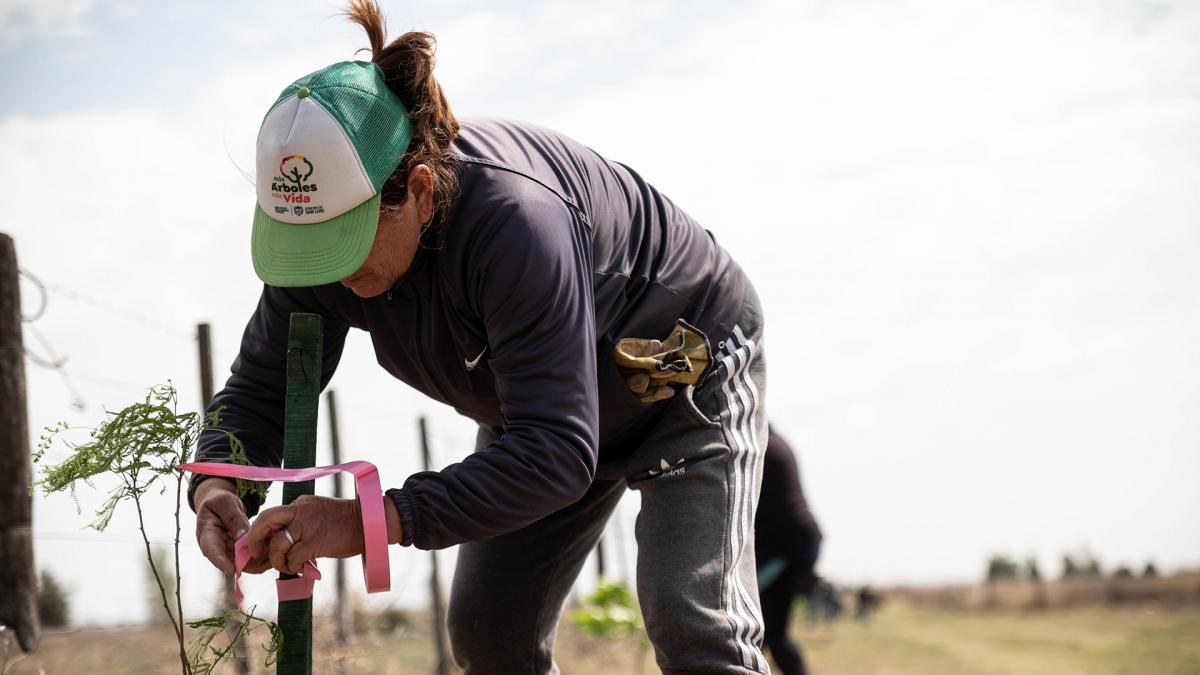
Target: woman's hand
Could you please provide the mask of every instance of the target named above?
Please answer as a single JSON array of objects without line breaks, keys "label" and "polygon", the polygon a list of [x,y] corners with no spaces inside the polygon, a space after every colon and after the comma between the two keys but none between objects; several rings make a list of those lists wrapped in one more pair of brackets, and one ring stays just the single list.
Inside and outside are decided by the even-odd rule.
[{"label": "woman's hand", "polygon": [[250,528],[243,503],[237,496],[233,481],[217,478],[209,478],[198,484],[194,496],[194,502],[196,506],[196,536],[200,550],[215,567],[228,576],[234,575],[234,541]]},{"label": "woman's hand", "polygon": [[[290,504],[266,509],[258,515],[249,529],[247,541],[251,557],[244,571],[250,573],[260,573],[272,567],[282,573],[298,574],[306,561],[320,557],[345,558],[363,553],[364,545],[360,505],[356,499],[340,499],[306,495],[298,498]],[[290,541],[284,532],[285,528],[292,535]]]}]

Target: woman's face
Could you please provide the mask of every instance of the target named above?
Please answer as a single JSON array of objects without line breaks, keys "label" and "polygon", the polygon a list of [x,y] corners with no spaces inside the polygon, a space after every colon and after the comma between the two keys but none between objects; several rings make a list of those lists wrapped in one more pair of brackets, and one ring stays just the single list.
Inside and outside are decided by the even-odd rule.
[{"label": "woman's face", "polygon": [[384,211],[381,215],[371,249],[364,263],[351,275],[341,280],[341,284],[362,298],[376,297],[391,289],[408,270],[416,254],[422,229],[432,216],[433,194],[432,172],[422,163],[411,170],[407,182],[407,197],[398,210]]}]

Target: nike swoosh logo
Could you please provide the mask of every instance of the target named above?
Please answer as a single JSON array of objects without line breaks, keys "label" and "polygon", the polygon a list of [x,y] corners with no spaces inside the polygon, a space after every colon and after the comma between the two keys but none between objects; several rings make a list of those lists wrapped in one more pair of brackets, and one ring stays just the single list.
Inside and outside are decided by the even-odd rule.
[{"label": "nike swoosh logo", "polygon": [[473,371],[477,366],[487,350],[487,347],[485,346],[478,356],[472,360],[468,360],[464,359],[465,367],[468,372]]}]

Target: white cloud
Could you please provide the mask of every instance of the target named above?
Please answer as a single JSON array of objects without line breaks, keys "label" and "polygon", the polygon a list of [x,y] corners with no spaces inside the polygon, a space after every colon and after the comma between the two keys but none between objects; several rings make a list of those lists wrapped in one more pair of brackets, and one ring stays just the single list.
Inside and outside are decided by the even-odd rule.
[{"label": "white cloud", "polygon": [[0,44],[11,45],[21,41],[50,37],[77,37],[91,33],[89,27],[85,20],[95,7],[95,0],[56,0],[49,2],[42,0],[0,0]]}]

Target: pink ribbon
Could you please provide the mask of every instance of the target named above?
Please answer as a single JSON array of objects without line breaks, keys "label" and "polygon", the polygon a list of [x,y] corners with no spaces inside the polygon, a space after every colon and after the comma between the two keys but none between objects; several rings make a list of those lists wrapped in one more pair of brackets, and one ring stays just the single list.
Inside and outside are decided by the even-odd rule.
[{"label": "pink ribbon", "polygon": [[[368,594],[390,590],[390,572],[388,560],[387,531],[380,481],[376,467],[367,461],[352,461],[329,466],[295,469],[286,469],[211,462],[197,462],[178,465],[179,469],[205,475],[261,481],[298,482],[313,480],[340,472],[354,475],[361,514],[364,542],[363,567]],[[304,599],[312,596],[314,583],[322,577],[314,559],[304,564],[301,574],[295,578],[277,580],[277,593],[280,601]],[[251,557],[244,535],[235,542],[235,591],[239,604],[244,597],[238,583],[242,572]]]}]

